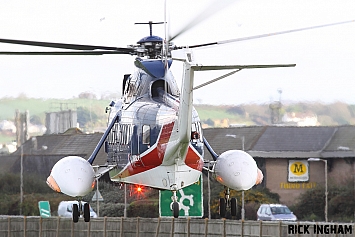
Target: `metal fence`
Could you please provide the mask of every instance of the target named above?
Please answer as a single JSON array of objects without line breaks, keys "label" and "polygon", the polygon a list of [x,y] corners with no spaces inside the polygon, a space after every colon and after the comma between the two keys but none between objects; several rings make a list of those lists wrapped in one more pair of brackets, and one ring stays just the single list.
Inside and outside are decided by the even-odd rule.
[{"label": "metal fence", "polygon": [[248,221],[217,219],[189,219],[181,218],[177,219],[171,218],[116,218],[106,217],[91,219],[91,222],[84,222],[81,218],[78,223],[73,223],[71,218],[50,217],[52,218],[4,216],[6,217],[0,217],[0,237],[140,237],[193,237],[197,236],[216,237],[238,236],[253,237],[296,237],[300,236],[309,237],[313,236],[342,237],[354,236],[354,223],[327,223],[305,222],[274,222]]}]

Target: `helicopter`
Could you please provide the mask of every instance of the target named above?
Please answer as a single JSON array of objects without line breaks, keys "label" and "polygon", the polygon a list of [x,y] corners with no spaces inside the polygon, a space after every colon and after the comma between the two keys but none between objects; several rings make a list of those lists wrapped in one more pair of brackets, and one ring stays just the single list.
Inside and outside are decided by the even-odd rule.
[{"label": "helicopter", "polygon": [[[116,47],[46,42],[6,39],[0,39],[0,43],[16,44],[66,49],[71,51],[17,52],[0,52],[6,55],[87,55],[126,54],[135,56],[134,64],[135,68],[134,73],[123,75],[122,86],[122,98],[110,104],[109,109],[109,123],[107,128],[91,156],[86,160],[80,157],[72,156],[65,157],[55,164],[46,183],[54,190],[79,199],[79,205],[73,205],[73,221],[77,222],[82,213],[85,221],[90,221],[89,206],[81,203],[80,198],[90,192],[95,185],[96,179],[108,172],[113,182],[136,184],[147,186],[163,190],[170,190],[173,195],[172,213],[175,218],[179,217],[179,206],[177,199],[176,192],[181,189],[197,182],[203,170],[211,172],[216,180],[226,187],[225,197],[220,200],[220,212],[222,217],[227,207],[231,209],[232,215],[236,215],[236,200],[229,197],[229,189],[242,190],[247,190],[262,181],[263,175],[253,158],[246,152],[239,150],[230,150],[218,155],[214,152],[212,148],[204,137],[200,119],[197,112],[193,106],[193,91],[204,86],[246,69],[254,69],[288,67],[294,67],[295,64],[249,65],[200,65],[194,58],[192,49],[271,36],[269,34],[187,46],[176,46],[171,43],[172,37],[163,39],[152,34],[153,25],[167,22],[151,22],[137,24],[149,24],[150,34],[146,37],[140,39],[136,44],[125,47]],[[213,71],[215,70],[232,70],[231,72],[198,86],[194,86],[194,73],[198,71]],[[181,89],[180,90],[170,69],[173,61],[181,62],[184,66]],[[91,166],[102,146],[107,153],[107,163],[100,166]],[[204,160],[204,145],[212,155],[213,161]],[[295,30],[272,33],[275,35],[316,28],[309,27]],[[182,52],[183,57],[174,58],[171,53],[177,50]],[[206,168],[206,164],[212,165],[212,169]],[[317,27],[331,26],[335,24],[316,26]],[[343,24],[349,22],[341,22],[336,24]]]}]

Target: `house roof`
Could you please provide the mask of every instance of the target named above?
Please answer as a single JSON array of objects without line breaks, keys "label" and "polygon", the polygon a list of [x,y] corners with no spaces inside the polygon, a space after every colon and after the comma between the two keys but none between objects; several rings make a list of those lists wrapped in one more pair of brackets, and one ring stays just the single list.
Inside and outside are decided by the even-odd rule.
[{"label": "house roof", "polygon": [[336,153],[337,156],[348,157],[354,157],[355,145],[355,126],[343,125],[345,126],[340,126],[336,128],[336,131],[328,145],[323,149],[322,153],[322,157],[331,157],[335,156]]},{"label": "house roof", "polygon": [[277,126],[269,126],[265,131],[260,137],[253,148],[250,150],[257,151],[302,151],[302,152],[309,151],[319,151],[325,148],[325,147],[332,137],[336,130],[336,127],[322,127],[314,126],[316,127]]},{"label": "house roof", "polygon": [[[246,127],[221,128],[211,128],[202,130],[204,136],[217,154],[220,154],[228,150],[242,150],[243,146],[243,137],[244,139],[244,150],[250,150],[250,149],[258,139],[267,127],[259,126],[250,126]],[[205,159],[212,159],[212,158],[205,148]]]},{"label": "house roof", "polygon": [[[23,148],[23,154],[28,155],[42,155],[61,156],[65,157],[66,156],[75,155],[80,156],[86,159],[91,155],[99,141],[102,136],[102,133],[85,134],[78,132],[68,132],[70,133],[57,134],[53,134],[33,137],[24,143]],[[106,161],[106,157],[102,155],[103,149],[102,147],[98,156],[95,160],[95,164],[104,164]],[[14,155],[19,156],[21,153],[21,149],[17,149],[13,154]]]},{"label": "house roof", "polygon": [[[308,127],[286,126],[256,126],[252,127],[224,128],[217,129],[213,128],[204,130],[204,135],[217,154],[220,154],[225,151],[233,149],[241,149],[241,139],[234,139],[245,136],[245,143],[244,147],[247,152],[254,157],[267,158],[306,158],[313,157],[336,158],[355,157],[354,151],[355,149],[355,126],[312,126]],[[211,158],[207,150],[204,151],[207,159]]]}]

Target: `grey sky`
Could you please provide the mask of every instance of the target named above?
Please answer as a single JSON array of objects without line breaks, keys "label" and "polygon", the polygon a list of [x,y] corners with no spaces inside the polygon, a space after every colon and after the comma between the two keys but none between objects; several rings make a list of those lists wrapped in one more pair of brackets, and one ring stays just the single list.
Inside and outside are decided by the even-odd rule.
[{"label": "grey sky", "polygon": [[[277,90],[282,88],[282,99],[296,101],[319,101],[329,103],[336,101],[355,103],[354,89],[355,85],[355,22],[348,24],[248,41],[198,49],[194,53],[200,64],[256,64],[297,63],[296,68],[271,69],[260,69],[241,71],[233,76],[195,91],[195,102],[214,104],[266,103],[279,97]],[[124,47],[135,42],[149,34],[148,25],[134,25],[134,22],[164,21],[164,1],[160,0],[149,1],[137,0],[133,1],[50,1],[5,1],[0,4],[0,37],[5,38],[83,44],[91,44]],[[103,93],[120,91],[123,74],[132,72],[134,57],[126,55],[108,55],[106,56],[0,56],[0,97],[17,95],[22,92],[31,97],[54,98],[71,98],[84,91],[90,91],[98,95]],[[336,0],[243,0],[236,1],[226,9],[222,10],[174,40],[176,45],[190,45],[230,39],[355,19],[355,1],[349,0],[340,1]],[[209,1],[185,1],[169,1],[169,27],[172,33],[177,31],[200,11],[209,5]],[[196,85],[219,76],[225,72],[211,73],[201,72],[196,75]],[[36,50],[28,47],[0,44],[0,51],[19,50]],[[182,64],[174,61],[172,70],[180,85]],[[164,37],[164,26],[154,25],[153,34]]]}]

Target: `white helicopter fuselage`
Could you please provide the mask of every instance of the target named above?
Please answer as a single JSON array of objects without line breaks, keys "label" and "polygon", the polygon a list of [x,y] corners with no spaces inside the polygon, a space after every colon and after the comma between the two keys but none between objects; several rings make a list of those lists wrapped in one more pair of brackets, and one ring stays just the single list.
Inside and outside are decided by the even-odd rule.
[{"label": "white helicopter fuselage", "polygon": [[[128,90],[145,87],[142,85],[136,86],[137,78],[132,77],[128,79],[125,86],[126,92],[123,97],[124,101],[116,106],[110,112],[114,114],[120,112],[119,130],[125,130],[128,137],[125,142],[123,138],[115,138],[121,146],[130,141],[130,145],[127,144],[126,151],[122,148],[122,153],[126,152],[128,161],[123,170],[115,169],[110,172],[111,180],[114,181],[138,184],[162,189],[177,190],[190,185],[198,181],[200,175],[203,167],[203,147],[202,132],[200,120],[196,111],[192,105],[192,98],[189,98],[192,90],[187,94],[184,88],[179,98],[179,92],[172,81],[172,76],[169,72],[165,75],[164,82],[159,78],[154,78],[137,68],[140,77],[145,79],[150,78],[152,81],[146,82],[149,86],[141,90],[142,95]],[[160,62],[151,61],[152,64],[160,64]],[[170,93],[165,93],[167,87]],[[119,132],[113,130],[114,135]]]}]

